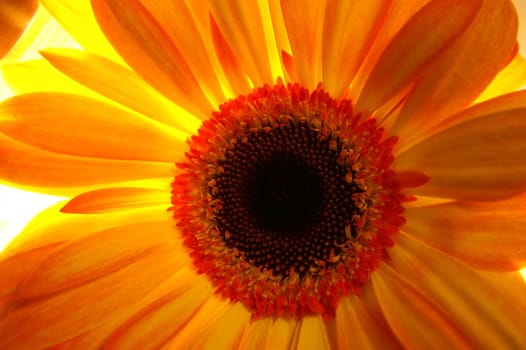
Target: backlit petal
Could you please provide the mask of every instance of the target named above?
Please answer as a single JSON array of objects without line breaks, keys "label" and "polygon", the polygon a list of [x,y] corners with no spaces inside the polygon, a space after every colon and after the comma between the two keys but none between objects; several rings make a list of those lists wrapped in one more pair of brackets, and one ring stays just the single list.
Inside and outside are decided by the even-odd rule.
[{"label": "backlit petal", "polygon": [[472,201],[477,200],[492,200],[518,194],[526,190],[526,162],[524,162],[526,151],[526,117],[526,107],[492,113],[457,124],[429,138],[403,153],[395,159],[394,168],[398,171],[417,170],[426,174],[431,179],[425,185],[411,189],[416,194],[452,198]]},{"label": "backlit petal", "polygon": [[74,1],[62,0],[39,0],[42,4],[73,37],[82,47],[90,51],[114,60],[117,62],[123,62],[119,55],[108,41],[101,30],[97,22],[89,0],[78,0]]},{"label": "backlit petal", "polygon": [[424,68],[432,62],[442,50],[453,43],[466,29],[480,7],[481,0],[462,2],[454,0],[433,0],[416,13],[402,29],[396,35],[380,57],[366,83],[357,102],[357,109],[362,112],[371,113],[402,90],[409,84],[413,83],[421,75]]},{"label": "backlit petal", "polygon": [[[510,1],[506,0],[484,0],[481,8],[465,32],[426,68],[422,79],[415,85],[391,131],[404,139],[409,139],[417,137],[439,122],[468,105],[486,88],[500,70],[506,66],[513,57],[516,46],[517,22],[517,15]],[[440,23],[440,28],[446,24]]]},{"label": "backlit petal", "polygon": [[161,221],[143,222],[109,228],[70,242],[57,249],[46,259],[41,263],[39,267],[22,282],[17,292],[16,298],[23,300],[49,295],[79,286],[120,270],[149,255],[159,245],[174,239],[176,232],[170,219]]},{"label": "backlit petal", "polygon": [[477,99],[477,102],[487,100],[496,97],[500,95],[509,93],[518,89],[526,85],[526,60],[519,53],[495,78],[491,83]]},{"label": "backlit petal", "polygon": [[0,175],[3,180],[38,191],[50,193],[61,193],[63,188],[72,187],[94,186],[101,184],[161,177],[172,177],[175,173],[174,165],[166,162],[155,162],[93,158],[68,155],[48,151],[19,142],[0,133]]},{"label": "backlit petal", "polygon": [[204,278],[196,278],[197,274],[189,269],[182,269],[173,276],[180,281],[173,291],[145,307],[118,328],[104,344],[104,348],[115,349],[139,349],[143,350],[158,349],[171,338],[192,319],[195,313],[206,299],[213,296],[213,290]]},{"label": "backlit petal", "polygon": [[0,58],[2,58],[11,48],[16,42],[21,35],[36,11],[38,7],[38,1],[34,0],[5,0],[1,2],[0,11],[0,33],[3,33],[0,37]]},{"label": "backlit petal", "polygon": [[171,102],[146,83],[133,71],[119,64],[100,56],[79,50],[71,49],[50,49],[42,52],[43,56],[55,67],[74,80],[105,96],[146,116],[190,133],[195,133],[199,125],[199,120],[194,116]]},{"label": "backlit petal", "polygon": [[[523,330],[525,318],[524,313],[518,311],[526,308],[526,286],[516,273],[514,279],[512,275],[500,274],[479,274],[465,265],[454,261],[448,255],[442,254],[410,237],[400,234],[397,238],[397,247],[389,252],[391,256],[393,268],[397,270],[398,274],[426,297],[426,299],[440,309],[469,343],[471,348],[508,349],[521,348],[526,342],[526,336]],[[511,289],[517,290],[512,294]]]},{"label": "backlit petal", "polygon": [[65,341],[89,331],[104,323],[109,318],[120,318],[136,309],[146,294],[176,272],[180,266],[180,261],[169,244],[154,250],[125,268],[63,293],[34,301],[26,304],[19,304],[0,320],[0,348],[8,350],[23,349],[43,349]]},{"label": "backlit petal", "polygon": [[432,304],[420,293],[416,290],[404,279],[384,263],[372,274],[371,279],[379,303],[389,324],[403,346],[409,349],[426,349],[431,344],[438,349],[470,349],[469,345],[443,312],[437,306]]},{"label": "backlit petal", "polygon": [[143,160],[173,162],[181,155],[181,150],[186,148],[184,143],[185,135],[172,128],[131,112],[108,105],[102,102],[75,95],[55,93],[37,93],[33,94],[16,96],[0,104],[0,131],[14,139],[45,150],[69,155],[101,158],[131,160]]},{"label": "backlit petal", "polygon": [[[322,81],[322,50],[323,26],[326,0],[315,0],[307,2],[299,0],[282,0],[281,5],[284,20],[287,30],[293,57],[298,74],[300,83],[304,86],[310,89],[314,89],[318,83]],[[297,11],[300,6],[302,11]]]},{"label": "backlit petal", "polygon": [[523,231],[526,226],[526,219],[524,213],[526,209],[526,196],[522,195],[508,200],[488,203],[459,203],[455,202],[432,206],[408,209],[406,211],[407,223],[403,231],[443,251],[449,255],[458,258],[474,267],[490,270],[517,270],[521,267],[526,266],[526,236]]},{"label": "backlit petal", "polygon": [[238,1],[231,0],[227,1],[211,1],[211,14],[218,26],[222,34],[226,39],[239,61],[244,70],[255,86],[259,86],[274,82],[271,70],[263,23],[261,14],[258,8],[253,2],[247,1]]},{"label": "backlit petal", "polygon": [[169,188],[163,189],[133,188],[134,187],[123,187],[119,188],[107,188],[83,193],[70,200],[61,210],[61,212],[68,213],[100,213],[109,212],[117,210],[126,210],[157,205],[164,205],[168,206],[170,202],[170,192]]},{"label": "backlit petal", "polygon": [[392,0],[356,1],[340,1],[328,0],[326,7],[322,44],[323,64],[323,84],[325,89],[334,97],[342,96],[346,91],[368,52],[390,8]]},{"label": "backlit petal", "polygon": [[151,14],[139,1],[116,1],[92,0],[93,9],[100,26],[113,45],[127,63],[146,81],[160,92],[181,106],[202,119],[206,119],[213,108],[199,85],[188,64],[178,49],[156,19]]}]

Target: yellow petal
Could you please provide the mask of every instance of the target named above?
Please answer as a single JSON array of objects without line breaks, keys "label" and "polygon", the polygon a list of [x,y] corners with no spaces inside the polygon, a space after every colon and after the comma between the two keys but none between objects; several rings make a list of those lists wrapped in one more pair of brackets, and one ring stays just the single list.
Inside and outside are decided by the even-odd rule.
[{"label": "yellow petal", "polygon": [[104,213],[119,210],[127,210],[135,208],[140,208],[158,205],[164,205],[168,207],[170,204],[170,189],[154,189],[126,187],[119,188],[107,188],[83,193],[70,200],[60,211],[64,213],[79,213],[83,214]]},{"label": "yellow petal", "polygon": [[97,22],[89,0],[77,0],[72,2],[67,0],[41,0],[42,5],[45,7],[82,47],[90,51],[111,59],[117,62],[123,62],[119,55],[108,41],[101,30]]},{"label": "yellow petal", "polygon": [[301,327],[297,341],[296,347],[299,349],[303,349],[310,348],[323,350],[324,349],[328,350],[331,349],[329,341],[326,333],[325,324],[321,316],[304,316],[301,322]]},{"label": "yellow petal", "polygon": [[491,83],[477,99],[477,102],[488,100],[495,97],[512,92],[526,85],[526,60],[518,53],[511,62],[501,71],[499,73]]}]

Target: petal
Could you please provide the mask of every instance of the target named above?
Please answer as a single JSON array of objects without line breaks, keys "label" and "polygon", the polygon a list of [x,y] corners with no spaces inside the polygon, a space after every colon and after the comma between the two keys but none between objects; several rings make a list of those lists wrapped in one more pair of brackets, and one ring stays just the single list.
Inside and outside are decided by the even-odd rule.
[{"label": "petal", "polygon": [[426,70],[422,78],[413,88],[391,132],[407,139],[415,138],[427,131],[439,122],[473,102],[491,82],[500,70],[506,66],[514,55],[517,31],[517,16],[511,2],[507,0],[484,0],[482,7],[467,30],[433,62]]},{"label": "petal", "polygon": [[155,18],[170,37],[190,67],[197,80],[202,87],[212,98],[215,104],[224,102],[225,98],[218,80],[218,77],[212,64],[212,60],[208,54],[209,50],[206,43],[202,38],[200,30],[204,30],[204,28],[200,28],[198,20],[191,11],[190,5],[182,1],[162,0],[143,0],[142,3]]},{"label": "petal", "polygon": [[221,32],[214,19],[210,15],[210,25],[212,38],[217,55],[230,86],[235,95],[247,94],[250,90],[250,84],[247,77],[242,68],[240,62],[232,51],[228,43]]},{"label": "petal", "polygon": [[169,221],[173,220],[171,214],[166,209],[166,205],[158,206],[142,207],[138,209],[131,209],[109,213],[85,215],[81,214],[65,214],[60,211],[64,204],[63,202],[54,205],[42,211],[33,218],[13,240],[2,253],[5,257],[9,257],[46,246],[50,246],[55,244],[69,242],[76,239],[80,239],[93,233],[114,227],[143,222],[160,221],[162,220]]},{"label": "petal", "polygon": [[105,213],[120,210],[127,210],[135,208],[142,208],[157,205],[163,205],[168,206],[170,203],[170,189],[156,189],[129,187],[122,187],[118,188],[107,188],[83,193],[70,200],[60,211],[66,213],[90,214],[97,213]]},{"label": "petal", "polygon": [[249,323],[250,313],[239,303],[233,304],[228,301],[222,300],[215,296],[208,299],[180,332],[175,335],[173,339],[168,342],[166,348],[169,349],[180,349],[193,348],[197,349],[210,348],[226,349],[233,348],[233,344],[239,340],[244,328]]},{"label": "petal", "polygon": [[[430,2],[415,14],[409,21],[396,35],[381,55],[366,83],[356,104],[357,110],[370,114],[408,85],[416,80],[426,66],[430,64],[438,54],[454,41],[464,31],[479,9],[481,1],[460,2],[455,0],[435,0]],[[418,49],[415,49],[415,43],[418,43]]]},{"label": "petal", "polygon": [[[37,269],[24,280],[18,289],[16,297],[25,300],[60,292],[79,286],[120,270],[147,256],[159,245],[174,239],[177,234],[172,221],[164,220],[162,221],[142,222],[109,228],[72,241],[60,247],[39,265]],[[186,260],[182,259],[181,264]],[[148,231],[148,235],[143,234]]]},{"label": "petal", "polygon": [[206,119],[213,108],[198,83],[181,53],[158,22],[139,1],[116,1],[92,0],[93,10],[101,28],[116,49],[130,66],[146,81],[160,92],[185,109],[202,119]]},{"label": "petal", "polygon": [[469,345],[465,341],[460,333],[443,313],[405,280],[384,263],[372,275],[371,280],[379,303],[389,324],[403,346],[409,349],[426,349],[431,344],[438,349],[470,349]]},{"label": "petal", "polygon": [[393,267],[398,273],[401,279],[406,279],[417,290],[425,296],[428,301],[440,309],[469,343],[471,348],[506,349],[521,348],[526,342],[526,336],[522,329],[526,319],[524,313],[516,311],[526,309],[526,288],[518,273],[514,274],[516,278],[506,274],[480,274],[463,264],[459,263],[406,235],[401,234],[396,237],[396,247],[389,251]]},{"label": "petal", "polygon": [[262,20],[262,16],[258,6],[251,2],[230,0],[228,1],[212,1],[210,5],[211,7],[211,15],[218,26],[222,34],[226,39],[239,62],[250,79],[255,86],[260,86],[274,83],[270,63],[266,37]]},{"label": "petal", "polygon": [[324,349],[330,350],[331,348],[326,332],[324,322],[321,316],[304,316],[301,322],[301,328],[297,338],[293,345],[298,349],[303,349],[310,348],[323,350]]},{"label": "petal", "polygon": [[[7,299],[12,298],[10,295],[17,291],[18,286],[27,275],[38,268],[39,265],[59,247],[63,244],[61,241],[43,246],[14,255],[0,261],[0,305],[6,303]],[[0,315],[2,314],[2,310],[0,307]]]},{"label": "petal", "polygon": [[477,102],[488,100],[495,97],[512,92],[526,85],[526,61],[519,53],[495,78],[491,83],[477,99]]},{"label": "petal", "polygon": [[98,25],[89,0],[78,0],[73,2],[66,0],[39,0],[42,4],[73,37],[82,47],[92,52],[109,58],[118,62],[123,62],[119,55],[108,41]]},{"label": "petal", "polygon": [[526,108],[518,108],[510,110],[489,114],[457,124],[431,137],[411,148],[397,157],[393,167],[398,171],[404,171],[413,170],[425,173],[431,179],[425,185],[412,189],[415,194],[452,198],[471,201],[482,200],[492,200],[511,196],[523,192],[526,188],[526,165],[524,161],[526,152],[526,117]]},{"label": "petal", "polygon": [[94,186],[100,184],[163,177],[171,177],[176,173],[173,164],[165,162],[152,162],[128,160],[119,160],[81,157],[57,153],[30,146],[7,137],[0,133],[0,178],[10,183],[37,191],[59,194],[67,192],[64,188],[74,188]]},{"label": "petal", "polygon": [[[323,26],[326,0],[319,0],[306,2],[299,0],[283,0],[281,6],[284,20],[287,30],[293,57],[301,84],[310,89],[316,88],[317,84],[322,82],[322,50]],[[297,10],[301,8],[301,12]]]},{"label": "petal", "polygon": [[3,33],[0,37],[0,58],[2,58],[13,46],[17,41],[25,29],[27,25],[35,13],[38,7],[38,1],[34,0],[4,0],[0,7],[0,33]]},{"label": "petal", "polygon": [[334,324],[336,341],[333,345],[334,348],[343,349],[402,349],[401,346],[386,322],[378,305],[372,288],[368,287],[364,291],[363,295],[359,297],[353,295],[341,299],[337,308],[335,320],[327,326],[329,331]]},{"label": "petal", "polygon": [[455,202],[425,207],[406,209],[405,216],[408,220],[404,231],[416,238],[476,268],[491,270],[502,270],[515,271],[522,267],[526,266],[526,236],[523,229],[526,225],[526,219],[524,215],[526,208],[526,194],[503,201],[487,203],[461,203]]},{"label": "petal", "polygon": [[186,149],[184,142],[184,134],[164,125],[143,117],[95,100],[80,96],[56,93],[38,93],[34,94],[16,96],[0,104],[0,131],[16,140],[50,151],[69,155],[111,159],[159,161],[172,162],[181,157],[182,150]]},{"label": "petal", "polygon": [[327,1],[322,42],[323,48],[322,54],[323,80],[324,89],[334,97],[342,97],[360,67],[376,37],[391,6],[392,0],[356,1],[337,1],[332,0]]},{"label": "petal", "polygon": [[171,102],[146,83],[133,71],[119,64],[100,56],[80,50],[70,49],[48,49],[41,53],[51,64],[72,79],[89,88],[146,116],[189,133],[195,133],[200,123],[197,118]]},{"label": "petal", "polygon": [[179,269],[181,265],[178,255],[173,254],[173,246],[165,245],[156,249],[124,268],[115,272],[78,287],[56,295],[35,300],[30,303],[13,305],[9,312],[0,320],[0,349],[39,349],[46,348],[65,341],[89,331],[111,319],[118,319],[136,309],[146,295]]},{"label": "petal", "polygon": [[213,290],[204,278],[196,278],[197,274],[189,269],[181,269],[175,276],[179,280],[179,284],[175,290],[145,307],[117,329],[104,344],[104,348],[113,349],[158,349],[188,323],[192,320],[195,313],[206,300],[213,296]]}]

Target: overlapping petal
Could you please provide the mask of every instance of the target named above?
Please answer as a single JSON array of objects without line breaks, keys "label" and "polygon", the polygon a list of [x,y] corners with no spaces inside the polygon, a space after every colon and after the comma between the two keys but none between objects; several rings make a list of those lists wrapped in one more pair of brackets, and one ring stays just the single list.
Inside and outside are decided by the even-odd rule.
[{"label": "overlapping petal", "polygon": [[31,18],[32,18],[38,7],[38,1],[34,0],[5,0],[0,7],[0,33],[3,33],[0,37],[0,58],[2,58],[13,46],[22,34]]},{"label": "overlapping petal", "polygon": [[488,203],[463,203],[453,202],[431,206],[407,209],[406,214],[408,221],[404,231],[416,238],[474,267],[489,270],[514,271],[526,266],[526,236],[524,232],[526,221],[524,213],[526,209],[526,195],[521,195],[507,200]]}]

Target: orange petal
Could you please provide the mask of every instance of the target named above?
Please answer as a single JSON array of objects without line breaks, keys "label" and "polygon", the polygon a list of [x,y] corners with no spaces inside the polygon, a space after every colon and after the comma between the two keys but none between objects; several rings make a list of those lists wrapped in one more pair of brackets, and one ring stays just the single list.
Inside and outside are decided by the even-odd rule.
[{"label": "orange petal", "polygon": [[305,316],[301,321],[301,327],[297,339],[295,339],[294,343],[295,348],[300,349],[306,349],[308,348],[324,350],[323,349],[327,350],[331,349],[330,343],[327,336],[326,331],[325,323],[321,316]]},{"label": "orange petal", "polygon": [[524,213],[526,209],[526,194],[503,201],[487,203],[462,203],[454,202],[432,206],[407,209],[405,214],[408,221],[405,227],[404,231],[434,247],[474,267],[489,270],[509,270],[514,271],[526,265],[526,236],[523,229],[526,225],[526,219]]},{"label": "orange petal", "polygon": [[424,68],[431,63],[440,52],[457,39],[459,35],[465,31],[480,7],[481,0],[462,2],[454,0],[435,0],[430,2],[415,14],[403,28],[396,35],[380,57],[366,83],[357,102],[356,106],[359,111],[369,114],[373,112],[392,97],[412,83],[420,76]]},{"label": "orange petal", "polygon": [[[0,305],[5,303],[7,299],[12,298],[10,295],[16,291],[20,283],[26,278],[29,273],[36,270],[43,260],[44,260],[63,244],[62,242],[58,242],[43,246],[14,255],[0,261]],[[2,310],[0,307],[0,315],[2,314]]]},{"label": "orange petal", "polygon": [[323,47],[323,87],[334,97],[340,97],[345,93],[369,50],[391,6],[392,0],[356,1],[340,1],[328,0],[326,8],[322,43]]},{"label": "orange petal", "polygon": [[0,104],[0,131],[16,140],[53,152],[77,156],[113,159],[160,161],[173,162],[179,158],[186,147],[184,143],[184,135],[174,129],[136,114],[111,106],[99,101],[80,96],[57,93],[35,93],[35,94],[16,96]]},{"label": "orange petal", "polygon": [[239,62],[250,79],[255,86],[274,83],[271,71],[269,56],[261,14],[259,8],[252,2],[229,0],[230,1],[211,2],[211,15],[218,26],[222,34],[226,39]]},{"label": "orange petal", "polygon": [[401,346],[384,319],[382,313],[377,304],[375,298],[373,289],[369,286],[364,290],[364,294],[359,297],[352,295],[348,297],[341,298],[336,313],[336,318],[327,327],[328,331],[331,330],[331,325],[334,324],[336,341],[333,345],[334,348],[343,349],[362,349],[366,350],[383,349],[401,349]]},{"label": "orange petal", "polygon": [[231,49],[228,43],[219,29],[213,17],[210,16],[210,25],[212,38],[217,55],[230,86],[235,95],[247,94],[250,90],[250,86],[247,75],[243,71],[240,63]]},{"label": "orange petal", "polygon": [[83,285],[53,296],[35,300],[31,303],[15,305],[0,321],[0,349],[43,349],[60,343],[87,332],[112,319],[118,319],[134,310],[141,304],[141,300],[153,289],[157,287],[170,276],[177,272],[181,264],[171,245],[164,245],[152,251],[147,255],[124,268]]},{"label": "orange petal", "polygon": [[314,89],[322,80],[322,56],[323,34],[323,28],[326,0],[315,0],[307,2],[299,0],[283,0],[281,4],[282,13],[287,30],[292,53],[299,78],[299,82],[304,86],[310,89]]},{"label": "orange petal", "polygon": [[65,0],[39,0],[42,4],[53,16],[70,34],[81,46],[89,51],[109,58],[118,62],[123,62],[119,55],[108,41],[101,30],[97,22],[89,0],[77,0],[73,2]]},{"label": "orange petal", "polygon": [[18,290],[17,297],[23,300],[30,299],[64,291],[89,282],[101,277],[118,271],[151,254],[153,249],[159,245],[175,239],[177,234],[172,220],[163,220],[131,224],[109,228],[70,242],[57,249],[46,259],[23,281]]},{"label": "orange petal", "polygon": [[[517,16],[511,2],[507,0],[484,0],[483,5],[471,24],[463,34],[426,68],[423,77],[415,86],[408,98],[391,132],[403,138],[411,139],[423,134],[439,122],[468,105],[478,97],[495,77],[499,71],[507,65],[513,56],[516,43],[517,27]],[[465,4],[473,2],[461,2]],[[445,25],[441,22],[440,27]]]},{"label": "orange petal", "polygon": [[526,108],[519,108],[486,115],[455,125],[429,138],[403,153],[395,159],[394,168],[398,171],[415,170],[429,176],[430,180],[422,186],[410,190],[416,194],[452,198],[471,201],[478,200],[492,200],[518,194],[526,190],[526,164],[525,160],[526,148],[526,117]]},{"label": "orange petal", "polygon": [[146,81],[163,94],[201,119],[206,119],[213,108],[199,85],[188,64],[178,49],[156,19],[151,14],[139,1],[116,1],[92,0],[93,9],[100,26],[108,38],[127,63]]},{"label": "orange petal", "polygon": [[174,335],[173,339],[168,342],[166,346],[167,349],[186,349],[190,348],[203,349],[228,349],[235,348],[231,345],[238,342],[244,328],[249,323],[250,313],[239,303],[235,303],[213,296],[207,300],[181,331]]},{"label": "orange petal", "polygon": [[85,215],[81,214],[65,214],[59,211],[65,203],[59,203],[44,210],[35,216],[13,240],[1,254],[7,258],[46,246],[49,246],[81,239],[95,232],[102,231],[114,227],[143,222],[162,221],[162,220],[169,221],[173,220],[171,214],[166,211],[166,205],[161,206],[143,207],[139,209],[129,209],[125,211],[121,211],[109,213]]},{"label": "orange petal", "polygon": [[76,213],[85,214],[102,213],[120,210],[127,210],[135,208],[141,208],[156,205],[164,205],[168,207],[170,204],[170,190],[124,187],[120,188],[109,188],[92,191],[80,194],[69,201],[60,211],[64,213]]},{"label": "orange petal", "polygon": [[38,1],[34,0],[3,0],[0,9],[0,33],[3,33],[0,37],[0,59],[11,49],[23,32],[36,11],[38,7]]},{"label": "orange petal", "polygon": [[117,329],[104,344],[104,348],[113,349],[139,349],[143,350],[158,349],[178,332],[182,328],[191,321],[193,316],[206,299],[213,296],[213,290],[205,279],[196,278],[197,273],[189,269],[183,269],[175,275],[180,282],[176,289],[169,294],[148,305]]},{"label": "orange petal", "polygon": [[526,286],[517,273],[512,275],[508,274],[480,274],[464,265],[404,234],[400,234],[396,239],[396,245],[389,253],[391,257],[393,268],[397,270],[400,279],[405,279],[432,304],[439,308],[469,343],[472,349],[482,348],[495,349],[519,349],[526,343],[526,335],[523,330],[525,318],[524,313],[517,311],[526,309]]},{"label": "orange petal", "polygon": [[143,0],[142,3],[155,18],[166,32],[177,47],[201,86],[212,97],[215,104],[222,103],[225,99],[217,75],[213,67],[211,59],[208,54],[208,50],[200,32],[199,24],[191,11],[191,7],[183,1],[161,0]]},{"label": "orange petal", "polygon": [[454,326],[443,312],[435,305],[431,303],[420,293],[411,286],[408,282],[383,263],[372,275],[371,280],[379,303],[390,326],[405,349],[426,349],[431,344],[438,349],[470,349],[462,335]]},{"label": "orange petal", "polygon": [[0,132],[0,178],[8,182],[38,191],[53,193],[61,193],[61,188],[91,186],[101,184],[161,177],[172,177],[175,172],[173,164],[165,162],[153,162],[80,157],[51,152],[22,143],[7,137]]},{"label": "orange petal", "polygon": [[100,56],[82,50],[68,49],[48,49],[41,53],[51,64],[72,79],[89,88],[142,114],[166,124],[187,132],[191,134],[195,133],[200,123],[197,118],[171,102],[145,82],[133,71],[119,64]]}]

